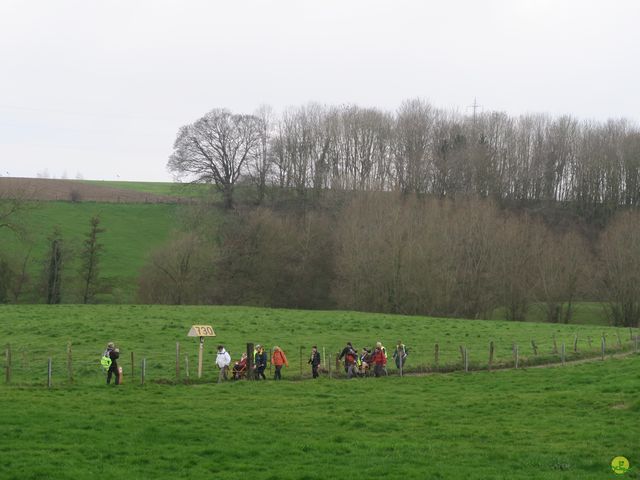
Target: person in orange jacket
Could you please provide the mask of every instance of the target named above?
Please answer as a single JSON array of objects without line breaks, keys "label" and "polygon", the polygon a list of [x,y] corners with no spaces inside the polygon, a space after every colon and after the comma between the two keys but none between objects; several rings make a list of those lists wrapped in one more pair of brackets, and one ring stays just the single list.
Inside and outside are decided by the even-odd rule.
[{"label": "person in orange jacket", "polygon": [[278,380],[282,379],[281,374],[281,370],[283,365],[288,367],[288,362],[285,354],[283,350],[278,346],[274,346],[271,362],[275,367],[275,372],[274,379]]}]

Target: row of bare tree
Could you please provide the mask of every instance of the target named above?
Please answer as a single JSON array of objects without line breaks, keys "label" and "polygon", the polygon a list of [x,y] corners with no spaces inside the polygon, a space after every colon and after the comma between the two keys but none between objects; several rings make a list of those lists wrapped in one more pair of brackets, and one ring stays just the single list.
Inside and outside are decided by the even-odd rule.
[{"label": "row of bare tree", "polygon": [[154,254],[140,276],[139,300],[152,303],[216,303],[308,308],[339,308],[381,312],[486,318],[497,308],[504,307],[506,319],[522,320],[533,304],[544,307],[549,322],[570,322],[576,300],[605,301],[613,324],[637,327],[640,316],[640,214],[621,211],[594,242],[572,228],[556,229],[529,215],[502,210],[489,200],[465,200],[429,199],[392,193],[358,193],[339,210],[310,210],[284,213],[265,208],[238,210],[225,218],[220,228],[207,227],[206,211],[194,211],[193,218],[199,221]]},{"label": "row of bare tree", "polygon": [[[32,253],[35,247],[35,242],[20,223],[17,212],[21,213],[28,208],[24,203],[18,202],[19,208],[9,211],[7,205],[13,205],[0,199],[0,220],[4,214],[6,222],[0,228],[11,229],[20,240],[21,246],[15,252],[5,248],[0,250],[0,304],[26,302],[43,302],[47,304],[61,304],[64,298],[67,301],[73,300],[85,304],[94,302],[96,295],[105,286],[100,276],[100,263],[103,247],[99,237],[106,230],[100,227],[100,219],[97,215],[91,218],[90,228],[81,244],[73,246],[64,239],[59,227],[55,226],[46,240],[47,246],[43,258],[33,258]],[[64,275],[71,264],[74,268],[72,275]],[[31,264],[37,265],[37,275],[32,275]]]},{"label": "row of bare tree", "polygon": [[269,186],[276,186],[305,196],[333,190],[360,191],[392,191],[433,195],[442,198],[462,195],[510,201],[546,201],[569,202],[588,215],[603,207],[612,211],[621,206],[639,205],[640,199],[640,129],[624,120],[603,123],[580,121],[567,116],[556,118],[540,115],[513,117],[497,112],[468,116],[438,109],[419,99],[404,102],[395,113],[354,106],[329,107],[313,104],[287,110],[278,117],[266,106],[253,115],[236,115],[226,110],[213,110],[194,123],[180,129],[168,167],[176,176],[217,185],[224,195],[225,206],[232,207],[235,184],[246,178],[256,185],[260,202]]}]

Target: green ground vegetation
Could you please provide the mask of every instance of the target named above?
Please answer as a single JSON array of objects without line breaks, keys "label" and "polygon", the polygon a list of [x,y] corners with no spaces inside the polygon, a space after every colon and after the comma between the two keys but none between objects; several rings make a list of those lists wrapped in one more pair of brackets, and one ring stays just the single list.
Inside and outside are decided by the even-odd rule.
[{"label": "green ground vegetation", "polygon": [[[63,270],[62,302],[78,302],[78,257],[84,239],[89,230],[92,216],[100,216],[100,227],[107,230],[98,239],[104,246],[100,261],[100,274],[103,281],[103,294],[96,299],[102,302],[130,302],[134,299],[138,274],[150,251],[165,242],[176,223],[176,212],[182,207],[171,204],[127,204],[84,202],[79,203],[63,202],[36,202],[20,216],[19,223],[26,234],[21,239],[8,229],[0,229],[0,241],[4,253],[18,262],[31,250],[28,270],[34,291],[40,278],[48,245],[47,238],[57,225],[60,229],[70,261],[66,263]],[[34,293],[29,293],[22,301],[40,301]]]},{"label": "green ground vegetation", "polygon": [[180,197],[198,197],[206,194],[212,187],[202,184],[179,183],[171,182],[146,182],[124,181],[111,181],[89,180],[83,180],[84,183],[111,188],[117,188],[138,191],[160,195]]},{"label": "green ground vegetation", "polygon": [[[97,382],[55,383],[53,387],[0,384],[0,476],[7,479],[164,478],[286,479],[367,478],[410,479],[565,479],[640,478],[638,449],[640,402],[640,355],[551,368],[540,368],[346,380],[323,377],[317,380],[292,381],[291,366],[282,382],[229,382],[216,386],[209,367],[207,383],[170,384],[150,381],[143,387],[127,377],[120,387],[102,385]],[[468,333],[468,343],[487,332],[498,339],[526,339],[531,334],[561,333],[569,337],[573,332],[560,326],[396,317],[347,313],[304,312],[227,308],[104,307],[3,307],[0,311],[0,339],[52,353],[69,338],[77,341],[74,359],[90,352],[93,358],[108,338],[121,342],[122,348],[172,353],[175,339],[194,350],[185,337],[189,323],[211,323],[218,329],[218,339],[237,349],[246,338],[277,341],[285,347],[315,340],[337,346],[347,337],[356,342],[406,334],[409,346],[445,338],[452,349]],[[614,476],[609,463],[617,455],[627,456],[633,469],[625,475]]]},{"label": "green ground vegetation", "polygon": [[[570,324],[596,325],[608,325],[609,321],[604,303],[598,302],[577,302],[573,304],[573,313]],[[526,318],[526,322],[543,322],[547,321],[545,304],[539,303],[534,303],[529,306]],[[505,308],[498,308],[492,313],[491,318],[496,319],[505,319]]]},{"label": "green ground vegetation", "polygon": [[[71,305],[49,306],[6,305],[0,308],[0,346],[12,345],[12,384],[45,384],[47,359],[52,358],[55,384],[68,384],[67,347],[71,343],[73,381],[78,384],[91,385],[104,383],[104,376],[98,365],[100,355],[108,341],[115,341],[122,350],[121,365],[130,379],[132,368],[137,383],[142,358],[147,360],[147,381],[175,382],[176,342],[180,343],[180,381],[184,380],[187,355],[193,380],[197,358],[197,339],[186,337],[192,324],[212,324],[218,336],[205,342],[205,381],[211,381],[215,376],[214,362],[216,344],[223,343],[236,360],[244,350],[248,342],[265,344],[269,349],[278,344],[287,353],[290,364],[284,375],[290,378],[310,375],[306,363],[312,345],[317,345],[333,375],[344,376],[331,359],[349,340],[357,347],[374,346],[376,341],[382,341],[390,356],[398,339],[402,340],[410,349],[406,369],[415,372],[448,371],[462,368],[461,346],[467,348],[470,369],[487,369],[490,342],[495,342],[494,367],[508,367],[514,364],[514,345],[518,346],[519,366],[559,362],[563,343],[567,361],[587,357],[596,357],[600,354],[601,336],[605,335],[607,355],[634,348],[631,339],[640,333],[636,330],[596,326],[478,320],[446,319],[337,311],[304,311],[238,307],[196,306],[187,307],[110,305]],[[435,343],[439,346],[439,363],[435,364]],[[389,372],[396,374],[395,366],[390,358]],[[534,355],[531,340],[537,345],[538,354]],[[577,334],[578,353],[573,352]],[[554,354],[554,338],[558,351]]]}]

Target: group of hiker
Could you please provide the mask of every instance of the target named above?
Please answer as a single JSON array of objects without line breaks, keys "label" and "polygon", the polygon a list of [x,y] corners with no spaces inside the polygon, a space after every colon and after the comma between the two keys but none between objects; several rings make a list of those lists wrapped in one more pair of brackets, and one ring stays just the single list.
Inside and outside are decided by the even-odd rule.
[{"label": "group of hiker", "polygon": [[[388,374],[387,369],[387,351],[380,341],[376,343],[375,349],[363,347],[360,353],[348,341],[337,360],[343,362],[346,375],[348,379],[358,376],[368,376],[372,372],[377,377]],[[216,363],[219,369],[218,383],[228,379],[228,373],[231,368],[234,381],[250,375],[257,380],[266,380],[265,372],[268,357],[263,345],[257,344],[254,349],[252,371],[247,373],[248,363],[247,353],[243,353],[240,359],[231,366],[231,357],[223,345],[218,345]],[[270,360],[275,369],[274,380],[282,380],[282,368],[289,365],[285,352],[278,346],[274,346]],[[322,364],[320,354],[316,345],[314,345],[307,363],[311,368],[312,378],[318,378]],[[399,340],[393,353],[393,358],[398,369],[403,369],[409,352],[407,347]]]},{"label": "group of hiker", "polygon": [[[257,380],[266,380],[265,371],[268,364],[268,357],[263,345],[257,344],[254,349],[253,356],[252,375]],[[228,379],[228,374],[231,363],[231,357],[223,345],[218,345],[216,363],[220,371],[218,378],[218,382]],[[289,363],[283,350],[278,346],[274,346],[271,358],[271,363],[275,368],[274,380],[278,380],[282,379],[281,371],[284,365],[288,367]],[[243,353],[240,359],[234,363],[232,369],[233,379],[237,380],[242,378],[247,375],[248,361],[247,353]]]},{"label": "group of hiker", "polygon": [[[268,364],[268,357],[263,345],[257,344],[254,349],[252,371],[251,373],[256,380],[266,380],[265,371]],[[231,357],[223,345],[218,345],[217,351],[216,364],[219,369],[218,383],[228,379],[228,374],[231,364]],[[274,346],[271,358],[271,363],[275,368],[274,380],[278,380],[282,379],[281,371],[284,365],[288,367],[289,363],[283,350],[278,346]],[[247,353],[243,353],[240,359],[233,364],[232,371],[232,378],[235,380],[241,379],[247,375],[248,361]]]},{"label": "group of hiker", "polygon": [[[344,368],[348,378],[352,378],[355,376],[366,376],[370,374],[372,366],[374,376],[377,377],[388,374],[387,367],[387,350],[381,342],[377,342],[374,349],[363,347],[360,352],[353,346],[351,342],[348,342],[338,357],[339,361],[344,359]],[[404,368],[408,354],[408,349],[399,339],[393,354],[396,366],[400,371]]]},{"label": "group of hiker", "polygon": [[[375,348],[364,347],[359,351],[348,341],[335,362],[343,362],[345,372],[348,378],[370,376],[372,371],[375,378],[387,374],[387,351],[381,342],[377,342]],[[216,364],[219,369],[218,383],[228,379],[231,370],[232,379],[238,380],[249,376],[257,380],[266,380],[265,371],[268,365],[269,359],[263,345],[257,344],[253,352],[253,360],[251,364],[251,371],[248,371],[249,365],[247,353],[242,353],[241,358],[233,363],[230,354],[223,345],[218,345],[217,349]],[[115,385],[121,382],[122,369],[118,367],[119,350],[113,342],[109,342],[102,358],[101,362],[107,373],[107,384],[111,384],[111,379],[115,376]],[[278,346],[274,346],[271,355],[270,363],[275,369],[274,380],[282,380],[282,368],[289,365],[285,352]],[[312,378],[319,378],[322,363],[320,354],[316,345],[314,345],[307,363],[311,368]],[[399,371],[403,369],[408,355],[408,349],[399,339],[392,356]]]}]

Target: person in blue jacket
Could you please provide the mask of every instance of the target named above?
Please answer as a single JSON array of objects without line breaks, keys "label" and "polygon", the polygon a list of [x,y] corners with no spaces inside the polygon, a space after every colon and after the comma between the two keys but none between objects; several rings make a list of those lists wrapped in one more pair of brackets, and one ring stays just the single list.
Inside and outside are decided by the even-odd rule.
[{"label": "person in blue jacket", "polygon": [[264,373],[267,365],[267,355],[262,345],[257,345],[255,354],[254,359],[254,366],[255,376],[256,380],[262,379],[266,380],[266,377]]}]

